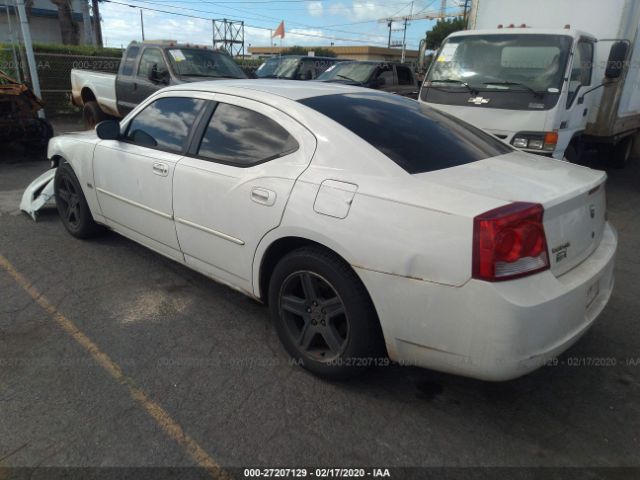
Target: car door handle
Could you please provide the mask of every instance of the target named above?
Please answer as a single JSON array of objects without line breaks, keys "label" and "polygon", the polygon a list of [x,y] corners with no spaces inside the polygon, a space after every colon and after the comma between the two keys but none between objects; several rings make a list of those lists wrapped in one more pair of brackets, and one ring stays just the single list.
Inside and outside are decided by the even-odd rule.
[{"label": "car door handle", "polygon": [[270,206],[274,205],[276,198],[276,194],[274,191],[259,187],[254,187],[251,191],[250,197],[252,201],[261,204],[265,205]]},{"label": "car door handle", "polygon": [[169,170],[169,168],[167,164],[160,162],[154,162],[152,166],[154,174],[165,177],[168,176]]}]

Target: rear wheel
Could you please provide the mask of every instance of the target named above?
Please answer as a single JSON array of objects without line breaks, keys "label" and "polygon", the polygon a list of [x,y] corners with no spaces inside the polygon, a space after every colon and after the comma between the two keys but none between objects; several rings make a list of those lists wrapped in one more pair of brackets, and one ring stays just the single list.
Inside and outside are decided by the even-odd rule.
[{"label": "rear wheel", "polygon": [[95,236],[101,232],[102,228],[94,221],[78,180],[70,165],[64,161],[57,169],[54,180],[54,189],[56,205],[63,224],[68,232],[76,238],[89,238]]},{"label": "rear wheel", "polygon": [[631,154],[633,147],[633,137],[628,136],[615,145],[613,149],[612,166],[616,168],[624,168],[628,164]]},{"label": "rear wheel", "polygon": [[384,353],[379,323],[368,293],[349,265],[333,254],[317,247],[305,247],[292,252],[282,259],[275,268],[270,281],[269,292],[270,312],[280,339],[290,356],[311,372],[322,377],[332,379],[343,379],[362,373],[370,366],[379,363],[377,355]]},{"label": "rear wheel", "polygon": [[85,129],[90,130],[94,129],[97,124],[109,118],[109,116],[102,111],[96,101],[89,101],[84,104],[83,109],[83,117]]}]

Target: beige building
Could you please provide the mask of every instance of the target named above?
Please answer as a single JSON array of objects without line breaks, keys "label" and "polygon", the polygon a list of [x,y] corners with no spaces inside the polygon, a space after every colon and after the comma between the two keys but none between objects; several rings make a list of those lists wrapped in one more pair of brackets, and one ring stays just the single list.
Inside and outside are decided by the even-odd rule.
[{"label": "beige building", "polygon": [[[321,48],[331,50],[340,58],[365,61],[364,60],[400,62],[402,53],[401,49],[372,46],[318,46],[316,47],[306,47],[309,52],[313,51],[317,48]],[[268,57],[278,55],[289,47],[272,46],[262,47],[258,47],[250,46],[249,53],[255,57]],[[418,50],[406,50],[405,55],[406,63],[416,63],[418,56]]]}]

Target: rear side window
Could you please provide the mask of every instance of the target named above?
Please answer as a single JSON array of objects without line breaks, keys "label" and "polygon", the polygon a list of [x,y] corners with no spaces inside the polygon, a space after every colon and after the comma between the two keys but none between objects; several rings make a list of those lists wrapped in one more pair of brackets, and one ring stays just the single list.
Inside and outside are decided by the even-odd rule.
[{"label": "rear side window", "polygon": [[274,121],[259,113],[249,109],[224,103],[219,103],[216,108],[205,131],[198,150],[198,156],[213,161],[244,167],[267,161],[292,153],[299,148],[294,138],[282,127]]},{"label": "rear side window", "polygon": [[376,92],[368,93],[346,94],[319,96],[300,100],[301,103],[327,116],[345,127],[379,150],[410,174],[422,173],[470,163],[490,157],[501,155],[512,151],[513,149],[483,131],[449,115],[428,107],[416,101],[398,96]]},{"label": "rear side window", "polygon": [[134,70],[135,63],[140,50],[139,46],[130,46],[127,50],[122,68],[120,74],[125,76],[129,76],[133,74]]},{"label": "rear side window", "polygon": [[125,137],[126,141],[142,146],[166,151],[174,153],[181,153],[186,144],[188,136],[198,114],[205,104],[205,100],[182,97],[160,98],[153,102],[136,115],[129,124]]}]

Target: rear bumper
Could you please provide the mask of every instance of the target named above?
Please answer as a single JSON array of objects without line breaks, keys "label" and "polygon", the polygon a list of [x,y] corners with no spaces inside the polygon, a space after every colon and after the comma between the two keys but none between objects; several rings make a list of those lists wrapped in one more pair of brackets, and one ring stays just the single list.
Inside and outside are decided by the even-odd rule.
[{"label": "rear bumper", "polygon": [[616,231],[607,223],[600,245],[586,260],[568,272],[557,278],[549,271],[512,281],[491,283],[472,279],[460,287],[448,286],[355,268],[370,293],[378,312],[390,357],[399,362],[486,380],[501,381],[516,378],[544,365],[573,344],[590,328],[609,300],[614,282],[613,270],[617,239]]}]

